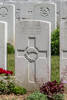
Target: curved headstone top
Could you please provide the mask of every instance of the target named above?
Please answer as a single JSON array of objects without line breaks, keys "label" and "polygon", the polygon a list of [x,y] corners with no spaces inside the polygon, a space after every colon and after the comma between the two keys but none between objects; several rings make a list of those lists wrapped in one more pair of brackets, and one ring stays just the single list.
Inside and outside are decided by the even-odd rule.
[{"label": "curved headstone top", "polygon": [[16,2],[27,1],[36,2],[40,2],[38,1],[43,2],[47,2],[52,0],[0,0],[0,1],[4,2],[8,1],[6,2],[11,2],[15,1]]}]

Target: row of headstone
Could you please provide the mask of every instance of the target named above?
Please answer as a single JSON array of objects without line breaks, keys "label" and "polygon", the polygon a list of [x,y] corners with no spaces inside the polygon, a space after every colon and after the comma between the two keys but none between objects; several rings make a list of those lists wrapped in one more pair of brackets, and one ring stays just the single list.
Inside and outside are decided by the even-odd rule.
[{"label": "row of headstone", "polygon": [[48,3],[45,2],[45,3],[38,2],[40,3],[34,2],[28,2],[30,3],[26,2],[22,3],[24,2],[4,2],[0,4],[0,20],[5,21],[8,23],[8,43],[10,43],[14,45],[15,45],[15,15],[16,17],[16,21],[18,21],[26,19],[40,20],[49,21],[52,23],[51,26],[52,32],[55,28],[56,30],[57,24],[57,19],[56,15],[57,17],[56,12],[56,4],[50,2]]},{"label": "row of headstone", "polygon": [[[55,29],[57,24],[56,25],[57,20],[56,11],[56,4],[49,2],[51,3],[43,2],[45,3],[39,2],[40,3],[34,2],[14,2],[10,2],[13,4],[7,3],[0,4],[0,30],[1,28],[0,33],[1,34],[0,41],[0,49],[1,51],[0,56],[1,54],[0,62],[0,66],[4,68],[4,69],[8,68],[6,67],[7,63],[7,48],[6,44],[7,40],[7,36],[8,34],[8,39],[9,41],[9,36],[11,41],[15,40],[11,37],[13,36],[13,38],[16,34],[16,41],[15,39],[16,44],[15,49],[15,70],[16,80],[19,81],[18,83],[23,86],[29,90],[32,90],[37,88],[44,82],[46,82],[50,80],[51,76],[51,65],[50,61],[51,55],[51,32]],[[60,75],[62,80],[64,76],[65,78],[64,82],[66,79],[67,78],[63,75],[65,74],[66,75],[67,73],[64,71],[66,71],[66,67],[67,61],[66,63],[67,56],[66,41],[67,36],[66,35],[65,33],[67,32],[66,26],[67,24],[67,18],[66,9],[64,13],[66,1],[63,7],[62,5],[60,6],[64,8],[63,9],[61,12],[61,26],[60,43],[61,43],[60,48],[60,63],[61,61]],[[15,25],[16,27],[16,32],[15,29]]]},{"label": "row of headstone", "polygon": [[50,81],[51,75],[51,66],[50,62],[51,54],[51,31],[53,31],[56,27],[56,5],[52,3],[38,3],[32,2],[26,3],[28,2],[21,3],[19,2],[15,4],[16,10],[16,46],[15,51],[16,49],[15,56],[15,70],[16,80],[19,85],[23,86],[28,90],[34,90],[39,88],[39,86],[45,82]]},{"label": "row of headstone", "polygon": [[[10,40],[13,38],[10,36],[14,36],[14,34],[16,38],[15,43],[15,70],[16,80],[19,81],[18,83],[25,87],[29,90],[32,90],[37,88],[44,82],[46,82],[50,80],[51,76],[51,66],[50,62],[51,54],[51,33],[56,27],[56,5],[53,3],[38,3],[32,2],[26,3],[28,2],[20,3],[20,2],[12,4],[8,3],[8,4],[6,3],[0,4],[0,20],[7,23],[7,30],[6,32],[4,27],[3,31],[4,31],[2,35],[4,39],[0,41],[6,40],[7,38],[3,36],[7,33],[8,37],[9,41]],[[7,59],[6,52],[6,42],[4,42],[3,45],[3,49],[1,53],[2,57],[1,58],[2,61],[0,61],[1,65],[1,67],[5,69],[7,69],[6,60]],[[15,28],[16,26],[16,30],[15,32]],[[9,39],[9,35],[10,37],[11,39]],[[16,19],[15,17],[16,14]],[[4,66],[2,66],[3,65],[4,63]],[[4,33],[5,31],[6,33]],[[2,43],[1,44],[2,46]]]},{"label": "row of headstone", "polygon": [[65,1],[63,0],[0,0],[2,2],[52,2],[56,3],[57,7],[57,13],[56,11],[57,17],[57,24],[59,28],[60,25],[60,11],[63,9],[60,9],[60,5],[62,1]]}]

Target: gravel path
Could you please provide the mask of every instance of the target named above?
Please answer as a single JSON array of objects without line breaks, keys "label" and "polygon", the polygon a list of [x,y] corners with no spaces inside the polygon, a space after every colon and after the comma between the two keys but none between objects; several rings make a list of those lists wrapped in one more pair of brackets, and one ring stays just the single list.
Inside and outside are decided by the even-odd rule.
[{"label": "gravel path", "polygon": [[16,95],[12,94],[8,95],[0,95],[0,100],[26,100],[27,96],[28,96],[32,93],[30,92],[26,93],[28,94],[22,95]]}]

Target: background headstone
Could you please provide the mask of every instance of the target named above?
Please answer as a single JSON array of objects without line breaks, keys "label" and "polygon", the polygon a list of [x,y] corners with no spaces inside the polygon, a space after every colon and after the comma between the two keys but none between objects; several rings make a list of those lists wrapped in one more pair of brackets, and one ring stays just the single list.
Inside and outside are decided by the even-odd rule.
[{"label": "background headstone", "polygon": [[8,69],[7,68],[7,23],[6,22],[0,21],[0,68]]},{"label": "background headstone", "polygon": [[6,21],[8,24],[8,42],[14,45],[15,39],[15,6],[11,4],[0,4],[0,20],[2,21]]},{"label": "background headstone", "polygon": [[16,20],[17,18],[16,22],[18,19],[18,21],[27,19],[38,20],[48,21],[52,23],[51,26],[51,30],[54,31],[57,27],[57,10],[56,3],[53,3],[49,1],[51,0],[46,1],[48,0],[44,1],[46,0],[43,1],[39,0],[34,0],[36,1],[28,0],[27,2],[23,2],[26,0],[22,1],[24,0],[17,1],[15,0],[8,2],[7,0],[3,3],[14,4],[16,9],[15,12],[16,10]]},{"label": "background headstone", "polygon": [[29,3],[27,2],[23,3],[19,3],[19,2],[15,4],[16,8],[16,21],[25,20],[25,19],[28,20],[26,19],[40,20],[52,22],[51,23],[52,26],[51,27],[52,31],[56,29],[57,25],[57,21],[56,8],[56,4],[52,3],[39,3],[35,2],[37,3],[33,2],[34,3],[30,2]]},{"label": "background headstone", "polygon": [[61,13],[60,19],[61,17],[60,22],[61,20],[60,27],[60,77],[63,82],[65,82],[66,81],[67,83],[67,1],[64,2],[62,2],[61,5],[62,11],[61,9],[60,15]]},{"label": "background headstone", "polygon": [[16,76],[16,80],[19,81],[18,84],[23,86],[29,90],[33,90],[39,87],[39,85],[43,84],[43,82],[46,82],[50,80],[51,75],[50,58],[50,54],[51,56],[50,49],[50,41],[51,35],[50,37],[51,31],[51,23],[45,21],[41,21],[35,20],[37,21],[31,20],[27,20],[25,21],[21,21],[16,23],[16,45],[15,54],[16,52],[15,57],[15,68]]}]

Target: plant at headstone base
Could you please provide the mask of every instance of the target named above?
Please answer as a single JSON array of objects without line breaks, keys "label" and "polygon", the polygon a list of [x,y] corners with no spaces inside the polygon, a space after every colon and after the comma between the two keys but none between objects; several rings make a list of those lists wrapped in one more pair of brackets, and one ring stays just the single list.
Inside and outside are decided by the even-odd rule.
[{"label": "plant at headstone base", "polygon": [[2,81],[0,78],[0,94],[8,94],[12,93],[17,94],[25,94],[26,93],[26,89],[16,85],[15,82],[14,78],[9,76],[13,74],[13,72],[8,70],[4,70],[3,68],[0,68],[0,74],[5,74],[7,76],[5,77],[6,76],[2,77]]},{"label": "plant at headstone base", "polygon": [[59,83],[55,80],[56,81],[44,83],[40,88],[40,92],[48,96],[48,98],[51,98],[49,99],[54,100],[53,97],[54,94],[60,94],[58,93],[63,94],[64,92],[64,87],[62,83]]},{"label": "plant at headstone base", "polygon": [[26,89],[19,86],[15,86],[13,90],[13,93],[17,95],[18,94],[23,95],[24,93],[25,95],[27,91],[26,90]]},{"label": "plant at headstone base", "polygon": [[14,81],[12,81],[6,80],[8,81],[4,80],[1,80],[0,83],[0,94],[12,94],[12,93],[17,95],[18,94],[23,95],[21,94],[26,94],[26,92],[27,92],[25,88],[20,87],[15,84]]},{"label": "plant at headstone base", "polygon": [[52,32],[51,37],[51,55],[59,55],[59,33],[60,31],[58,27],[57,29]]},{"label": "plant at headstone base", "polygon": [[4,83],[2,79],[0,82],[0,95],[3,94],[5,94],[7,88],[5,82]]},{"label": "plant at headstone base", "polygon": [[2,68],[0,68],[0,74],[4,74],[8,76],[8,75],[12,75],[14,73],[12,71],[6,70]]},{"label": "plant at headstone base", "polygon": [[53,96],[54,100],[64,100],[64,95],[62,94],[54,94]]},{"label": "plant at headstone base", "polygon": [[48,100],[47,96],[39,92],[35,92],[33,93],[29,96],[28,96],[26,100]]}]

